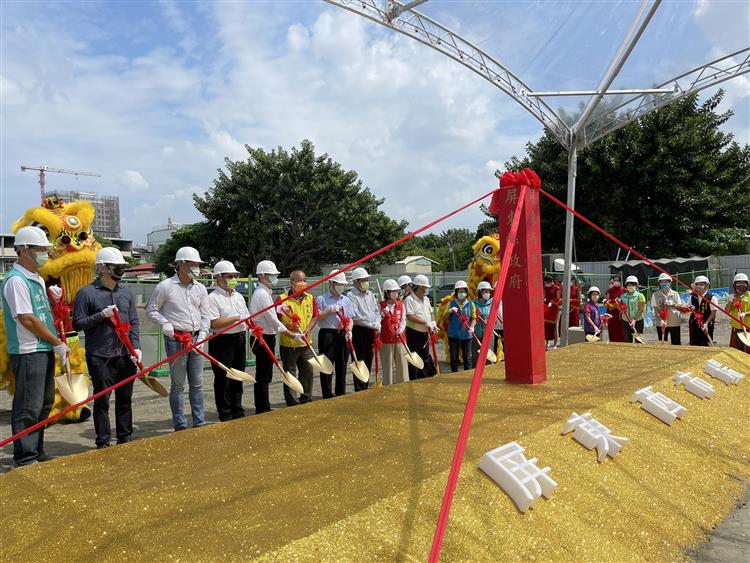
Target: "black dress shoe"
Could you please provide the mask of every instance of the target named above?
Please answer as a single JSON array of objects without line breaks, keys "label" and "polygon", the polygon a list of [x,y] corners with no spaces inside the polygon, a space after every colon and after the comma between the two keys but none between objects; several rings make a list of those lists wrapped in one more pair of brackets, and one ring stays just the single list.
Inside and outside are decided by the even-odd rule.
[{"label": "black dress shoe", "polygon": [[108,443],[104,444],[99,444],[96,446],[98,450],[99,449],[103,449],[108,448],[112,445]]},{"label": "black dress shoe", "polygon": [[37,460],[39,462],[46,462],[55,459],[55,457],[45,452],[41,453],[43,454],[38,455]]}]

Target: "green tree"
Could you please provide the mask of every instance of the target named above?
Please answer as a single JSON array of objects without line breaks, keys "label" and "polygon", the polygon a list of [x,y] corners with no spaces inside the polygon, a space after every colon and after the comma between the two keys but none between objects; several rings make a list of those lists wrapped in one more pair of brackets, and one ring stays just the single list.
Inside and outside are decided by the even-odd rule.
[{"label": "green tree", "polygon": [[[750,145],[742,147],[719,128],[733,116],[731,110],[721,114],[715,111],[725,94],[721,90],[701,104],[694,94],[651,113],[603,138],[578,153],[576,210],[649,257],[668,257],[743,252],[750,229],[747,211],[750,206]],[[544,189],[565,202],[567,189],[567,153],[547,130],[538,142],[528,144],[525,158],[513,158],[506,165],[510,170],[528,166],[539,174]],[[618,247],[591,228],[576,220],[576,242],[577,258],[582,260],[613,259]],[[543,252],[563,252],[565,211],[542,196],[541,203]]]},{"label": "green tree", "polygon": [[422,255],[438,262],[437,268],[448,271],[456,270],[461,270],[465,269],[473,254],[471,247],[476,239],[474,235],[469,229],[463,228],[459,229],[449,229],[438,235],[433,233],[421,236],[417,236],[405,243],[404,248],[400,251],[400,255]]},{"label": "green tree", "polygon": [[[250,272],[261,259],[273,259],[284,275],[299,267],[311,273],[317,273],[320,264],[350,262],[402,236],[407,223],[392,220],[380,208],[384,200],[377,198],[363,185],[356,172],[345,170],[326,154],[316,156],[313,144],[306,140],[289,151],[280,147],[270,152],[245,145],[249,156],[245,161],[225,160],[227,171],[221,170],[212,187],[202,196],[194,195],[195,205],[206,221],[183,235],[193,241],[205,259],[212,260],[223,258],[233,259],[243,273]],[[392,259],[397,253],[392,251],[373,260],[374,265]]]}]

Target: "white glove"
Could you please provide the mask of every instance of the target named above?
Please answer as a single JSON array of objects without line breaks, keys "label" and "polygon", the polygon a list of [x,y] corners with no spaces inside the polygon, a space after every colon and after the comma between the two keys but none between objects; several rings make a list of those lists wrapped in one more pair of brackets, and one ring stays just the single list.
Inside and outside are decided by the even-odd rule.
[{"label": "white glove", "polygon": [[295,340],[304,345],[306,344],[306,339],[304,334],[300,333],[295,333],[294,338]]},{"label": "white glove", "polygon": [[331,313],[335,313],[339,312],[344,308],[340,305],[338,304],[332,304],[328,309]]},{"label": "white glove", "polygon": [[172,338],[174,338],[174,328],[172,324],[170,323],[165,323],[162,327],[163,334],[167,337]]},{"label": "white glove", "polygon": [[351,331],[347,330],[345,332],[345,336],[346,340],[351,342],[352,340],[352,335]]},{"label": "white glove", "polygon": [[396,334],[399,336],[403,334],[404,334],[404,329],[399,327],[397,330]]},{"label": "white glove", "polygon": [[48,287],[49,292],[51,295],[54,302],[57,303],[62,299],[63,292],[61,288],[57,285],[53,285]]},{"label": "white glove", "polygon": [[739,315],[739,319],[742,320],[744,319],[747,314],[748,313],[742,312],[740,312]]},{"label": "white glove", "polygon": [[434,332],[438,332],[439,329],[438,328],[437,323],[433,320],[429,322],[429,328]]},{"label": "white glove", "polygon": [[114,311],[118,308],[114,305],[110,305],[102,310],[101,313],[105,318],[110,318],[114,316]]},{"label": "white glove", "polygon": [[474,328],[470,326],[468,329],[468,332],[473,335],[474,333]]},{"label": "white glove", "polygon": [[136,364],[140,364],[142,359],[142,351],[139,349],[135,349],[135,356],[131,356],[131,358]]},{"label": "white glove", "polygon": [[61,343],[53,347],[53,352],[60,358],[61,362],[65,363],[67,355],[71,351],[67,344]]},{"label": "white glove", "polygon": [[454,314],[458,314],[459,311],[457,307],[453,307],[451,308],[450,308],[449,312]]}]

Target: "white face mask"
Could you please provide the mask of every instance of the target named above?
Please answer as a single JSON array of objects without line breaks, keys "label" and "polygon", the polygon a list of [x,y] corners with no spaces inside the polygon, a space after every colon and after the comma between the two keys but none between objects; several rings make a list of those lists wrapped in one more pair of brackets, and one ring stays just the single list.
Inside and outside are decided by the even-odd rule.
[{"label": "white face mask", "polygon": [[483,292],[482,293],[482,297],[485,301],[490,299],[491,294],[489,291],[485,291]]},{"label": "white face mask", "polygon": [[458,292],[457,295],[459,301],[464,301],[467,297],[467,293],[462,291],[463,292]]},{"label": "white face mask", "polygon": [[276,275],[268,275],[267,278],[271,286],[275,286],[278,282],[278,276]]},{"label": "white face mask", "polygon": [[36,265],[40,268],[46,264],[49,258],[49,257],[46,251],[40,251],[35,253],[35,261]]},{"label": "white face mask", "polygon": [[195,278],[199,277],[200,273],[200,268],[196,267],[194,267],[189,269],[189,275],[191,278]]}]

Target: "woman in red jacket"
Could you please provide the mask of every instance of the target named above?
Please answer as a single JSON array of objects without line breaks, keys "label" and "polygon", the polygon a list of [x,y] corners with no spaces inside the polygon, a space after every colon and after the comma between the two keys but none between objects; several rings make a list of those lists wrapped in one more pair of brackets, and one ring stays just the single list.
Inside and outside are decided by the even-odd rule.
[{"label": "woman in red jacket", "polygon": [[406,374],[406,362],[404,358],[405,348],[401,341],[404,337],[404,332],[406,325],[406,316],[403,302],[399,298],[399,287],[397,282],[390,278],[383,283],[384,300],[380,302],[381,318],[381,327],[380,336],[381,340],[380,357],[383,373],[383,385],[408,381]]},{"label": "woman in red jacket", "polygon": [[618,300],[625,291],[622,285],[622,281],[620,275],[614,275],[610,277],[609,288],[605,295],[605,299],[604,303],[607,307],[607,311],[612,317],[607,326],[610,342],[624,342],[625,340]]}]

